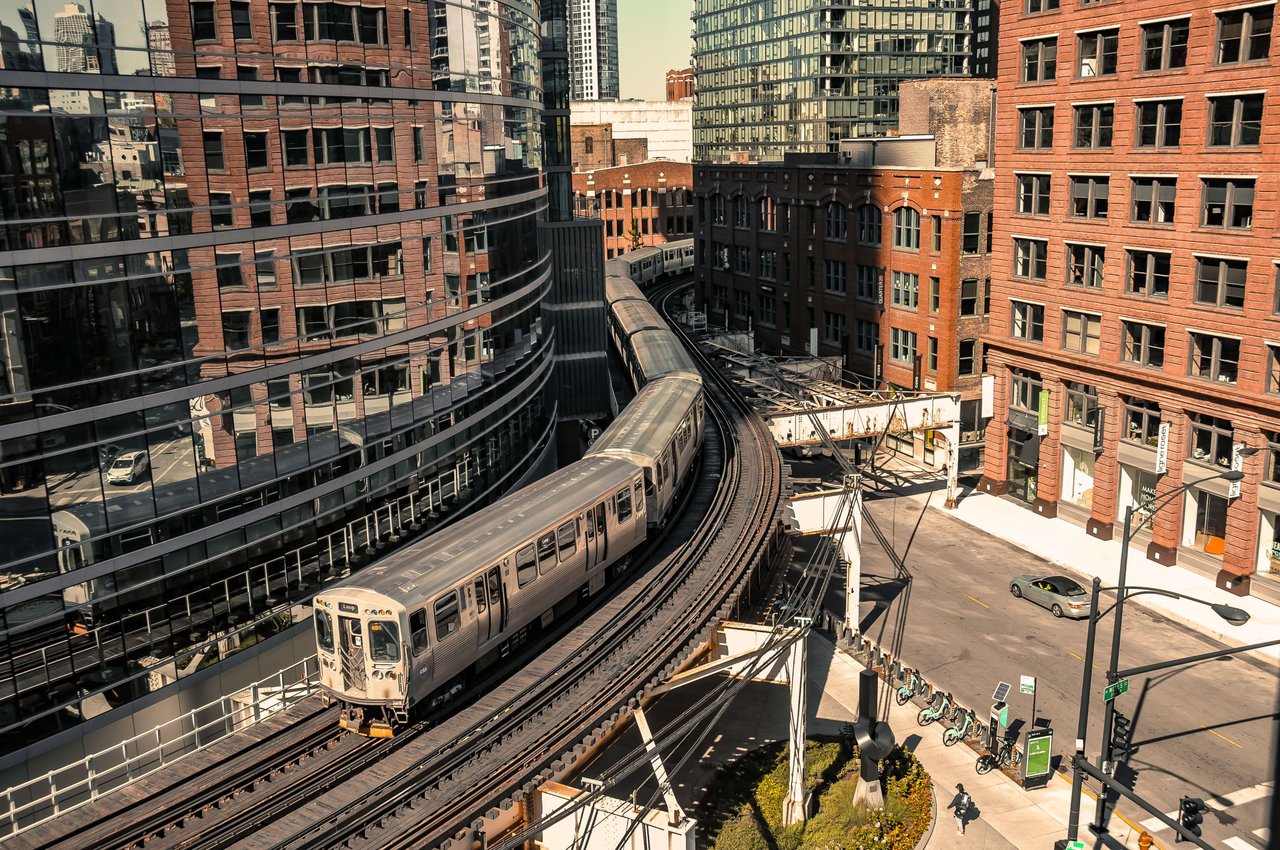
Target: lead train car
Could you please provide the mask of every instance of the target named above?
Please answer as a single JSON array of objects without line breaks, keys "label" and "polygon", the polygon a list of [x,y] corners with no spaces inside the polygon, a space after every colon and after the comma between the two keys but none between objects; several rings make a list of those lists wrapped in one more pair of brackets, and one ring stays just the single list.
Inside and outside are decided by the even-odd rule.
[{"label": "lead train car", "polygon": [[391,555],[315,597],[315,619],[321,687],[342,706],[341,726],[375,736],[390,737],[394,723],[405,722],[412,707],[428,699],[434,704],[461,691],[470,675],[486,668],[524,640],[532,628],[543,627],[572,607],[581,589],[590,595],[604,588],[608,568],[621,564],[645,537],[647,520],[643,470],[628,459],[595,455],[571,465],[430,536],[426,546],[413,546]]}]

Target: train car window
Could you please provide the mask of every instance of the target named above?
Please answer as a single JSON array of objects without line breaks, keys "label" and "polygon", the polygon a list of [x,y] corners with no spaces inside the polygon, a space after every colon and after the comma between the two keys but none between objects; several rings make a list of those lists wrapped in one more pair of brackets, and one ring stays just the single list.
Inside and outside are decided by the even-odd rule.
[{"label": "train car window", "polygon": [[690,433],[689,422],[687,420],[682,421],[676,432],[676,439],[682,449],[686,448],[689,440]]},{"label": "train car window", "polygon": [[491,568],[488,574],[488,582],[489,600],[491,604],[498,605],[501,598],[501,580],[499,568],[496,566]]},{"label": "train car window", "polygon": [[586,539],[588,542],[593,541],[595,536],[594,527],[590,511],[588,511],[585,518],[586,520],[584,526]]},{"label": "train car window", "polygon": [[643,493],[643,484],[642,479],[636,481],[634,485],[634,493],[635,501],[637,505],[643,506],[644,502]]},{"label": "train car window", "polygon": [[550,532],[537,539],[537,553],[540,573],[544,574],[554,568],[558,564],[556,555],[557,545],[555,532]]},{"label": "train car window", "polygon": [[535,547],[531,544],[518,550],[516,556],[516,563],[517,583],[521,588],[537,577]]},{"label": "train car window", "polygon": [[474,585],[474,590],[478,612],[482,613],[487,610],[487,603],[484,578],[480,577],[475,580]]},{"label": "train car window", "polygon": [[419,655],[428,648],[427,612],[424,608],[412,613],[409,620],[412,647],[414,655]]},{"label": "train car window", "polygon": [[576,523],[572,520],[563,524],[557,529],[557,536],[559,552],[559,558],[563,562],[576,553],[577,547],[577,538]]},{"label": "train car window", "polygon": [[618,522],[621,523],[626,521],[630,518],[632,511],[631,492],[629,488],[624,488],[617,493],[616,499]]},{"label": "train car window", "polygon": [[376,620],[369,623],[369,649],[371,661],[379,662],[398,661],[400,657],[398,626],[395,622]]},{"label": "train car window", "polygon": [[316,609],[315,614],[315,628],[317,637],[317,641],[321,649],[332,652],[334,648],[334,637],[331,616],[325,610]]},{"label": "train car window", "polygon": [[595,512],[595,517],[597,532],[602,535],[606,533],[606,522],[604,508],[604,504],[602,503],[597,505]]},{"label": "train car window", "polygon": [[461,622],[458,600],[456,591],[451,591],[434,602],[433,610],[436,627],[437,640],[443,640],[458,630]]}]

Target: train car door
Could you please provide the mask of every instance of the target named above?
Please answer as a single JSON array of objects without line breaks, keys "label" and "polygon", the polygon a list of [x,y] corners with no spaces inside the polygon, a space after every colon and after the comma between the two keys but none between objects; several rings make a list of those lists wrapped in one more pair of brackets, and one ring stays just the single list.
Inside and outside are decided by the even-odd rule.
[{"label": "train car door", "polygon": [[365,652],[361,621],[357,617],[338,616],[344,691],[363,690],[366,686]]},{"label": "train car door", "polygon": [[600,502],[594,509],[594,521],[596,530],[597,548],[598,552],[597,563],[608,562],[608,539],[605,502]]},{"label": "train car door", "polygon": [[501,567],[496,565],[475,580],[474,592],[476,597],[479,632],[479,644],[483,645],[504,632],[507,626],[507,615],[506,592],[501,580]]}]

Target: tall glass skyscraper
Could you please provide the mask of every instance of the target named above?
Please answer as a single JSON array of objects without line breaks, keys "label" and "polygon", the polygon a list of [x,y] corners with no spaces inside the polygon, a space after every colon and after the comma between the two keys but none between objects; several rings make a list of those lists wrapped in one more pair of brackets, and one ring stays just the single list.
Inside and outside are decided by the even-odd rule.
[{"label": "tall glass skyscraper", "polygon": [[539,21],[518,5],[487,0],[302,3],[293,0],[118,0],[74,3],[0,0],[0,721],[0,755],[180,691],[262,650],[306,612],[295,604],[384,551],[430,531],[443,517],[505,492],[549,454],[555,414],[551,336],[541,312],[551,267],[535,224],[545,205]]},{"label": "tall glass skyscraper", "polygon": [[569,16],[569,46],[572,75],[572,100],[615,100],[619,98],[619,62],[616,0],[567,0]]},{"label": "tall glass skyscraper", "polygon": [[780,160],[784,152],[833,152],[841,138],[884,135],[897,125],[899,81],[910,79],[988,73],[980,24],[991,19],[988,0],[720,0],[695,0],[694,30],[697,77],[694,116],[694,161],[723,161],[738,153],[757,160]]}]

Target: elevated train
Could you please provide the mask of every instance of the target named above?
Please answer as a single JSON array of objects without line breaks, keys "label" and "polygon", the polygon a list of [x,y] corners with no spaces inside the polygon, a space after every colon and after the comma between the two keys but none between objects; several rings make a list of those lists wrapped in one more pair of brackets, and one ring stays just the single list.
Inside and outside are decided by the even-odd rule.
[{"label": "elevated train", "polygon": [[606,263],[606,274],[630,279],[633,283],[642,288],[660,279],[692,271],[694,258],[694,244],[692,239],[685,239],[654,246],[640,248],[620,255]]},{"label": "elevated train", "polygon": [[636,397],[599,438],[585,457],[318,593],[314,600],[314,623],[322,689],[341,706],[342,727],[371,736],[390,737],[418,705],[436,705],[463,692],[474,677],[510,653],[533,633],[567,614],[582,599],[602,592],[608,579],[627,567],[631,553],[668,520],[701,446],[705,414],[702,378],[682,344],[629,278],[615,276],[606,281],[612,338],[639,390]]}]

